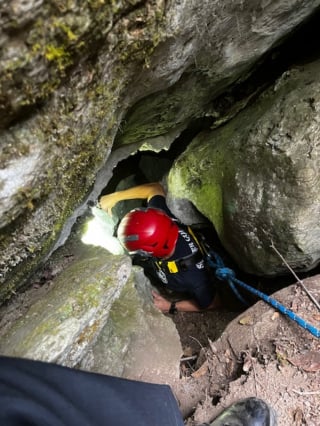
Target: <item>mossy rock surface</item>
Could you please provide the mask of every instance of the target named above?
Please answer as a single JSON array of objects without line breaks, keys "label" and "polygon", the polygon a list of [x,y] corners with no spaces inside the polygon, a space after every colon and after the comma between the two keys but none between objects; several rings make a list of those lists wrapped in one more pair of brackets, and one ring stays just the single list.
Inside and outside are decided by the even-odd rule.
[{"label": "mossy rock surface", "polygon": [[113,302],[118,298],[122,288],[126,283],[130,274],[131,266],[130,259],[124,256],[114,257],[101,248],[87,246],[82,248],[82,253],[80,257],[69,265],[56,279],[50,290],[44,298],[33,304],[21,320],[16,321],[5,336],[1,338],[0,348],[1,354],[36,359],[51,362],[55,362],[70,366],[75,366],[94,343],[106,321]]},{"label": "mossy rock surface", "polygon": [[204,133],[195,139],[184,154],[176,162],[169,175],[169,184],[173,196],[189,199],[214,224],[223,244],[241,267],[251,273],[270,275],[285,273],[287,268],[282,259],[271,246],[275,247],[293,268],[300,270],[306,270],[315,266],[320,260],[319,231],[319,210],[320,154],[318,140],[320,132],[319,113],[320,98],[319,61],[309,65],[294,69],[284,75],[253,104],[220,129]]}]

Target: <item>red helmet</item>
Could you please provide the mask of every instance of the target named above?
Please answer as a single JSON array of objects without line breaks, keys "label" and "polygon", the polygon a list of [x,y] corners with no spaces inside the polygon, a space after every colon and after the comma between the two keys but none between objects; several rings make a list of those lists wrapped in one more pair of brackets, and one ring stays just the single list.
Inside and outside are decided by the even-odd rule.
[{"label": "red helmet", "polygon": [[119,225],[117,234],[119,239],[125,247],[131,254],[139,251],[145,252],[159,258],[166,258],[172,256],[178,237],[178,226],[170,217],[161,210],[153,208],[135,209],[126,214],[121,221]]}]

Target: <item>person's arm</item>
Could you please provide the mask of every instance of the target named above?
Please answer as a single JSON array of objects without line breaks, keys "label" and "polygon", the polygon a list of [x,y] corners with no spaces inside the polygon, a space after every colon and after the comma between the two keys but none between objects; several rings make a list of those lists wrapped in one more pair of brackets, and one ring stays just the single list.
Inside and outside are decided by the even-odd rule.
[{"label": "person's arm", "polygon": [[164,189],[160,183],[148,183],[137,186],[124,190],[115,192],[101,197],[99,201],[100,207],[108,213],[111,214],[111,209],[120,201],[132,199],[144,199],[148,200],[156,195],[160,195],[165,196]]},{"label": "person's arm", "polygon": [[[208,307],[202,310],[197,303],[192,299],[188,300],[184,300],[176,302],[175,306],[178,312],[199,312],[207,310],[216,309],[220,307],[221,305],[218,295],[215,295],[214,299]],[[166,299],[162,296],[157,293],[158,292],[153,291],[152,293],[153,297],[154,305],[160,310],[165,313],[169,312],[171,306],[171,302]]]}]

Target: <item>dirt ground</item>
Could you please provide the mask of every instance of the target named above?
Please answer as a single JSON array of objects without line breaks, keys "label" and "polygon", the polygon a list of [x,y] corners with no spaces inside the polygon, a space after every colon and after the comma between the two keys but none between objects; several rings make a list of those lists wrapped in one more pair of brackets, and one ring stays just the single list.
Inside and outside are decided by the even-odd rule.
[{"label": "dirt ground", "polygon": [[[320,426],[320,344],[319,339],[292,320],[280,313],[261,300],[250,308],[240,313],[225,311],[196,314],[181,314],[174,320],[181,335],[185,351],[183,359],[192,359],[182,362],[180,383],[174,385],[174,390],[185,418],[185,425],[192,426],[212,421],[223,409],[239,399],[249,396],[256,396],[263,399],[271,405],[277,413],[279,426]],[[320,328],[320,313],[298,283],[282,290],[273,295],[278,301],[315,327]],[[302,281],[316,299],[320,301],[320,275]],[[218,336],[225,325],[226,329]]]},{"label": "dirt ground", "polygon": [[[247,309],[237,304],[213,312],[191,313],[179,313],[172,317],[179,332],[184,352],[180,366],[181,378],[170,384],[179,404],[186,426],[194,426],[211,421],[226,407],[245,396],[257,396],[267,401],[277,412],[279,426],[320,426],[320,345],[319,340],[294,321],[279,313],[262,300]],[[4,334],[12,319],[24,315],[30,303],[42,297],[52,284],[53,279],[68,263],[72,262],[72,252],[66,247],[62,247],[32,279],[31,288],[26,292],[16,296],[11,305],[0,308],[0,333]],[[298,283],[278,291],[273,296],[281,303],[315,327],[320,328],[320,313]],[[303,281],[316,299],[320,301],[320,274]]]}]

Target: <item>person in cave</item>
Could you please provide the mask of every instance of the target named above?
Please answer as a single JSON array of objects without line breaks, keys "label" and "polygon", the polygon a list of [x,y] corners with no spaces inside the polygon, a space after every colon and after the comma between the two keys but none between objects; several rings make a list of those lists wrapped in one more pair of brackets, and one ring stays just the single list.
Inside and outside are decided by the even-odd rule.
[{"label": "person in cave", "polygon": [[[167,290],[166,297],[158,291],[152,291],[155,306],[163,312],[172,314],[178,311],[193,312],[211,309],[217,309],[221,305],[219,297],[215,287],[213,278],[205,263],[204,255],[196,237],[190,229],[178,221],[166,204],[165,192],[163,186],[158,182],[144,184],[102,196],[99,201],[99,206],[109,214],[112,214],[112,208],[120,201],[132,199],[142,199],[147,201],[147,207],[134,209],[125,215],[118,226],[117,235],[122,244],[133,257],[133,263],[143,267],[147,276],[158,283],[163,289]],[[171,292],[180,294],[181,298],[172,301]]]}]

